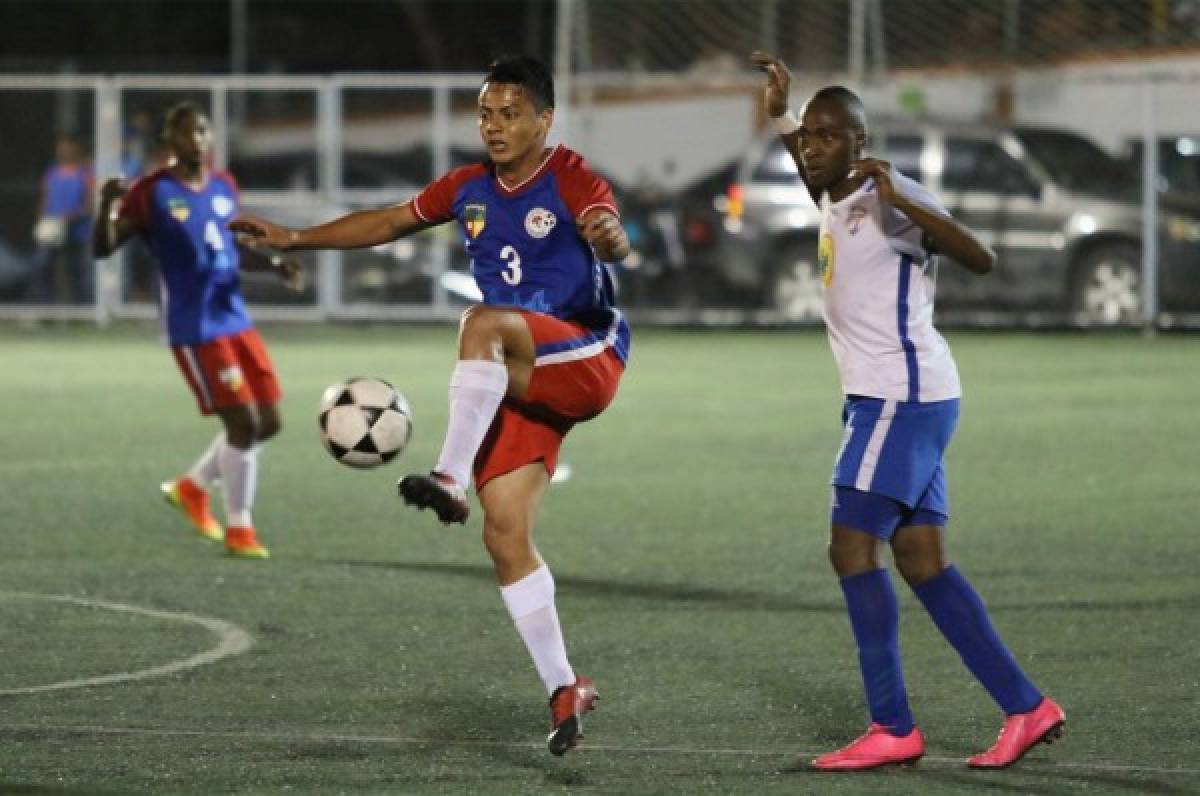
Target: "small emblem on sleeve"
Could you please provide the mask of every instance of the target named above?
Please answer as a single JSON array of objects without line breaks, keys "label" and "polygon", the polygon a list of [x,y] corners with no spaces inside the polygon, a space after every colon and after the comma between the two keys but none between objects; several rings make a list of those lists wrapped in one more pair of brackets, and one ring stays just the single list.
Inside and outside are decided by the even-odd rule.
[{"label": "small emblem on sleeve", "polygon": [[552,230],[556,224],[557,220],[556,216],[550,211],[540,207],[535,207],[529,211],[525,218],[525,229],[530,236],[537,239],[545,238]]},{"label": "small emblem on sleeve", "polygon": [[185,223],[190,216],[190,208],[186,200],[181,198],[170,198],[168,201],[168,210],[171,216],[181,223]]},{"label": "small emblem on sleeve", "polygon": [[482,232],[485,226],[486,205],[482,204],[466,204],[463,210],[463,220],[465,229],[471,238],[477,238]]}]

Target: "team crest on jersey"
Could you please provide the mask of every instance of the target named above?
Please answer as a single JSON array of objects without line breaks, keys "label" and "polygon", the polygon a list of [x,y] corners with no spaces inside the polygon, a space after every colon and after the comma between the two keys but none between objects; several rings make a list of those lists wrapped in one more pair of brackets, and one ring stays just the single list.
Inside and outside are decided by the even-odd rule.
[{"label": "team crest on jersey", "polygon": [[185,199],[177,198],[170,198],[168,201],[168,210],[171,216],[181,223],[185,223],[190,216],[190,207]]},{"label": "team crest on jersey", "polygon": [[485,226],[486,205],[482,204],[469,204],[464,207],[463,213],[465,228],[471,238],[477,238],[482,232]]},{"label": "team crest on jersey", "polygon": [[847,226],[851,235],[855,235],[858,231],[863,221],[867,215],[867,209],[861,205],[855,205],[849,211],[847,217]]},{"label": "team crest on jersey", "polygon": [[823,286],[829,288],[833,280],[835,264],[835,244],[831,235],[822,235],[818,248],[818,269],[820,273]]},{"label": "team crest on jersey", "polygon": [[550,211],[540,207],[535,207],[529,211],[525,218],[525,229],[530,236],[537,239],[545,238],[552,230],[556,224],[557,220],[556,216]]},{"label": "team crest on jersey", "polygon": [[244,376],[239,366],[235,365],[223,369],[218,372],[218,378],[227,388],[230,392],[235,393],[239,392],[244,384]]},{"label": "team crest on jersey", "polygon": [[228,217],[234,212],[235,204],[233,200],[226,196],[219,195],[212,198],[212,209],[219,217]]}]

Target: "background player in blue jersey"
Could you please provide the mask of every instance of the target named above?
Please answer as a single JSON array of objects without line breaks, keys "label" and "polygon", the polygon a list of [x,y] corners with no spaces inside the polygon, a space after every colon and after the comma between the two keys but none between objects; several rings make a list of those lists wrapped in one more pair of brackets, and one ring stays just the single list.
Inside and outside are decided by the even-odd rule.
[{"label": "background player in blue jersey", "polygon": [[377,245],[453,219],[460,223],[484,303],[468,308],[461,322],[457,363],[451,379],[448,428],[440,458],[430,475],[408,475],[398,484],[405,502],[434,510],[443,523],[464,523],[470,510],[466,492],[473,473],[484,516],[483,539],[494,564],[504,602],[551,698],[552,731],[547,743],[554,754],[564,754],[581,734],[581,718],[598,697],[591,679],[576,674],[568,660],[556,610],[554,579],[533,543],[534,519],[557,460],[561,440],[573,424],[597,416],[613,399],[629,350],[629,328],[613,304],[613,288],[607,264],[624,258],[630,249],[609,186],[568,148],[545,146],[554,110],[553,81],[545,65],[525,56],[494,62],[479,93],[479,129],[489,160],[444,174],[409,202],[388,208],[358,212],[314,228],[292,231],[255,218],[234,222],[233,228],[253,239],[279,249],[363,247]]},{"label": "background player in blue jersey", "polygon": [[88,243],[91,232],[92,202],[94,190],[94,172],[76,137],[64,133],[57,138],[55,146],[55,162],[43,175],[37,223],[34,229],[34,237],[37,245],[27,295],[33,302],[66,301],[82,304],[92,303],[94,299],[94,272],[88,251]]},{"label": "background player in blue jersey", "polygon": [[889,542],[896,565],[948,641],[1007,716],[995,746],[967,761],[974,768],[997,768],[1013,764],[1035,744],[1058,735],[1065,713],[1027,678],[994,629],[982,600],[955,567],[948,565],[942,539],[949,512],[943,457],[956,425],[961,389],[949,346],[933,326],[933,294],[925,273],[936,250],[977,274],[988,273],[996,255],[960,224],[919,184],[895,172],[887,162],[863,157],[867,123],[860,99],[842,86],[818,90],[797,120],[787,109],[790,75],[782,60],[756,52],[751,61],[768,74],[763,101],[823,216],[818,256],[823,268],[824,317],[846,397],[843,441],[834,466],[830,558],[845,593],[871,716],[869,732],[842,749],[815,759],[816,769],[849,770],[916,761],[924,754],[924,740],[910,713],[899,654],[897,600],[877,554],[881,543]]},{"label": "background player in blue jersey", "polygon": [[[199,107],[185,102],[167,112],[163,135],[174,159],[169,165],[137,181],[128,192],[120,179],[109,179],[103,186],[92,248],[97,257],[107,257],[135,234],[144,237],[159,267],[163,318],[170,347],[204,415],[217,414],[224,427],[187,474],[160,486],[167,500],[180,509],[203,537],[224,542],[228,554],[246,558],[266,558],[269,552],[257,539],[252,516],[260,444],[278,432],[282,423],[277,408],[281,393],[269,355],[248,314],[240,290],[239,267],[274,267],[296,290],[302,286],[303,270],[295,259],[249,251],[237,244],[227,224],[238,211],[238,187],[231,176],[208,168],[212,136],[209,121]],[[209,510],[208,488],[218,480],[222,483],[227,526],[224,530]]]}]

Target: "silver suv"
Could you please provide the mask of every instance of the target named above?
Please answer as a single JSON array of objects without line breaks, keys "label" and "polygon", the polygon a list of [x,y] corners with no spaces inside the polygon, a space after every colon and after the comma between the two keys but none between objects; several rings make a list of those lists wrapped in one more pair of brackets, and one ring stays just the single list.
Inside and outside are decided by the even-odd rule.
[{"label": "silver suv", "polygon": [[[1098,325],[1130,323],[1140,318],[1141,232],[1140,175],[1086,139],[1068,131],[1025,128],[1003,129],[978,125],[877,121],[871,126],[872,151],[891,161],[899,171],[929,187],[957,217],[997,251],[999,261],[995,272],[982,280],[955,266],[938,269],[939,309],[980,311],[1038,312],[1051,321]],[[773,309],[782,320],[806,320],[820,316],[820,282],[815,261],[819,214],[782,143],[774,135],[757,141],[744,158],[724,203],[726,212],[719,263],[723,280],[753,303]],[[1200,213],[1161,197],[1159,296],[1162,310],[1193,310],[1200,305]]]}]

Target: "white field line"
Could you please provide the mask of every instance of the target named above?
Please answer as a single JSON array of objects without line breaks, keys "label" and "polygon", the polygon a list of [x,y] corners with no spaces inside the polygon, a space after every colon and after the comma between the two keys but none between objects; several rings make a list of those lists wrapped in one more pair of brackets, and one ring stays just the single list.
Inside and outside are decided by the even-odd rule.
[{"label": "white field line", "polygon": [[133,681],[172,674],[216,662],[224,658],[244,653],[255,644],[251,635],[241,628],[227,621],[184,613],[163,611],[136,606],[62,595],[47,595],[31,593],[0,591],[0,599],[16,599],[37,600],[77,605],[85,607],[133,614],[171,621],[200,625],[214,634],[219,641],[213,648],[190,657],[134,672],[125,672],[40,685],[6,689],[0,689],[0,696],[29,694]]},{"label": "white field line", "polygon": [[39,459],[23,460],[16,459],[0,461],[0,472],[17,472],[21,473],[38,472],[64,472],[93,470],[105,467],[111,467],[111,460],[99,459],[75,459],[62,458],[58,459]]},{"label": "white field line", "polygon": [[[158,737],[194,737],[268,741],[292,743],[352,743],[363,744],[523,749],[540,750],[544,748],[543,743],[494,741],[471,739],[325,733],[290,733],[255,731],[194,730],[171,728],[123,727],[100,725],[16,724],[0,723],[0,731],[33,731],[83,735],[124,735]],[[810,759],[824,753],[820,751],[765,749],[760,750],[716,747],[651,746],[637,747],[585,743],[578,747],[574,753],[604,752],[623,754],[657,754]],[[1019,764],[1019,769],[1034,772],[1050,770],[1195,776],[1200,775],[1200,768],[1176,767],[1081,761],[1027,761]],[[966,768],[964,758],[924,756],[917,767]]]}]

